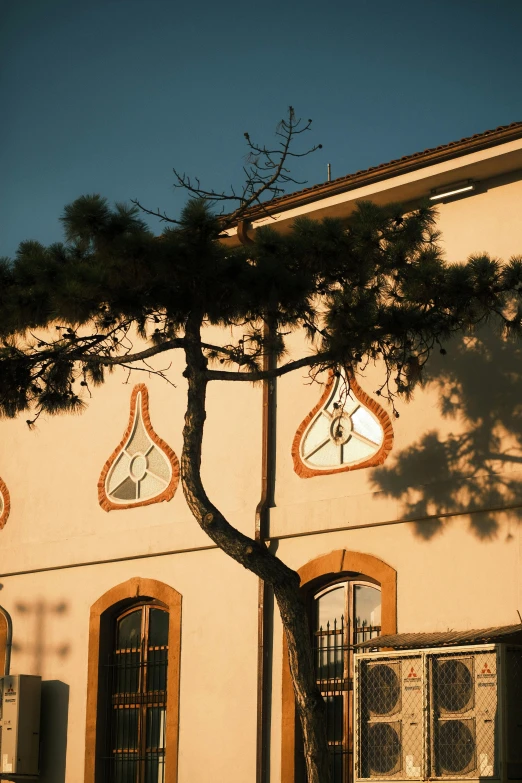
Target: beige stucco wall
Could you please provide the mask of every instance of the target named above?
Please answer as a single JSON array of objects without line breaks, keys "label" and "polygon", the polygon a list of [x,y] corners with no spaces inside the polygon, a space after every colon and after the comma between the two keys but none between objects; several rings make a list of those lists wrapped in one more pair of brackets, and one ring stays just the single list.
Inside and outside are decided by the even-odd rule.
[{"label": "beige stucco wall", "polygon": [[[397,570],[397,616],[399,632],[406,632],[480,628],[519,623],[517,608],[522,607],[522,588],[520,575],[522,532],[519,525],[514,525],[503,515],[499,515],[499,531],[494,541],[481,539],[470,531],[469,520],[455,517],[429,542],[421,537],[413,523],[379,526],[281,540],[277,552],[287,563],[296,569],[322,554],[341,549],[370,553],[380,558]],[[274,637],[271,715],[271,781],[280,780],[281,752],[282,627],[277,612],[274,618]]]},{"label": "beige stucco wall", "polygon": [[[255,735],[256,665],[256,612],[257,580],[215,549],[208,552],[151,559],[140,562],[129,562],[14,577],[3,583],[2,603],[12,614],[15,637],[11,671],[42,675],[44,683],[58,681],[69,686],[67,749],[67,782],[83,781],[89,608],[106,590],[134,576],[153,578],[171,585],[182,594],[182,635],[179,762],[180,780],[207,783],[210,768],[218,779],[253,780],[255,755],[252,751]],[[51,768],[43,783],[56,783]],[[244,752],[238,752],[238,737],[243,738]],[[58,748],[56,763],[63,749]],[[237,777],[230,778],[231,769]]]},{"label": "beige stucco wall", "polygon": [[[254,779],[257,639],[257,580],[211,546],[188,512],[180,486],[172,501],[124,511],[103,512],[98,503],[96,485],[103,466],[127,427],[132,384],[145,381],[149,389],[152,426],[180,457],[185,393],[182,357],[175,357],[168,374],[176,388],[153,376],[137,372],[126,385],[126,371],[117,370],[104,387],[96,389],[83,416],[40,419],[36,432],[29,432],[23,420],[1,421],[0,475],[10,489],[12,510],[6,526],[0,533],[0,574],[29,571],[18,576],[1,576],[0,602],[12,613],[15,631],[12,671],[41,674],[46,681],[57,680],[70,686],[67,743],[67,783],[82,781],[89,607],[108,589],[136,575],[166,581],[183,596],[180,731],[180,783],[202,783],[210,778],[240,783]],[[478,361],[466,362],[457,350],[437,359],[429,382],[409,404],[399,403],[400,419],[394,419],[394,448],[383,467],[302,480],[294,471],[290,451],[295,431],[322,393],[318,384],[309,384],[305,372],[286,376],[277,382],[277,448],[276,505],[270,515],[270,534],[279,556],[296,569],[321,554],[342,548],[376,555],[398,571],[398,631],[458,629],[515,623],[522,605],[520,578],[521,540],[519,513],[522,428],[517,400],[522,398],[518,346],[507,347],[485,335],[488,350],[469,344]],[[261,485],[261,389],[242,384],[210,385],[202,476],[210,497],[240,529],[252,535]],[[522,182],[514,181],[469,198],[440,206],[440,224],[448,260],[461,260],[474,251],[505,257],[522,252],[522,226],[516,211],[522,197]],[[273,782],[279,779],[281,654],[281,629],[276,611],[274,632],[271,766]],[[468,437],[476,450],[448,469],[445,461],[452,436],[457,444]],[[443,414],[442,402],[451,380],[469,393],[465,407],[455,391],[455,411]],[[358,382],[371,395],[381,379],[379,368],[369,367]],[[470,436],[497,433],[494,455]],[[434,432],[430,448],[417,452],[426,434]],[[80,567],[83,562],[123,560]],[[179,552],[161,557],[149,557],[162,552]]]},{"label": "beige stucco wall", "polygon": [[461,261],[471,254],[487,252],[492,256],[506,260],[510,257],[522,254],[522,222],[520,218],[520,201],[522,194],[522,172],[514,172],[511,177],[495,180],[481,192],[477,193],[471,197],[444,204],[438,206],[439,216],[438,225],[442,235],[442,245],[449,261]]},{"label": "beige stucco wall", "polygon": [[[105,462],[119,443],[127,426],[131,392],[135,383],[145,382],[149,391],[149,407],[153,427],[180,458],[186,387],[182,374],[182,356],[174,357],[173,366],[168,373],[176,389],[156,376],[135,372],[127,384],[128,372],[118,368],[104,386],[94,389],[86,411],[78,416],[41,417],[34,432],[28,429],[24,417],[1,421],[4,447],[0,459],[0,475],[7,484],[11,497],[11,515],[2,533],[3,573],[63,564],[130,556],[137,554],[206,546],[210,543],[194,521],[184,501],[180,485],[172,501],[134,509],[106,512],[98,505],[97,482]],[[209,387],[203,477],[210,496],[235,525],[246,532],[253,532],[255,507],[261,491],[260,465],[261,419],[252,412],[260,409],[261,389],[233,383],[227,388],[212,383]],[[160,369],[171,362],[161,357],[156,363]]]}]

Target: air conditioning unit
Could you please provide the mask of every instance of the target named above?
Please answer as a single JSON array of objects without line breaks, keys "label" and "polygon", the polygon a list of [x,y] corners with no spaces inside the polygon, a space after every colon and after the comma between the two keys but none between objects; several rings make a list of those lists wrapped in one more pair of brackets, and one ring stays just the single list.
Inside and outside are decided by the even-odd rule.
[{"label": "air conditioning unit", "polygon": [[29,675],[6,675],[0,679],[1,709],[0,758],[0,778],[18,781],[38,778],[39,767],[41,677]]},{"label": "air conditioning unit", "polygon": [[355,781],[366,781],[487,779],[493,781],[522,780],[522,647],[489,644],[463,647],[355,654],[354,742]]}]

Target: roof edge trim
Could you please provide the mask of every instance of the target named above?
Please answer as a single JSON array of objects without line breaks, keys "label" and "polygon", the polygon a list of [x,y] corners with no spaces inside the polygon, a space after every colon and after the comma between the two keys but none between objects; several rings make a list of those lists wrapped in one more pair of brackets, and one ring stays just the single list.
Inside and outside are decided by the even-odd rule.
[{"label": "roof edge trim", "polygon": [[292,193],[264,203],[263,208],[253,206],[241,218],[251,221],[261,217],[266,217],[267,211],[279,213],[390,178],[462,156],[522,138],[522,121],[505,126],[420,152],[351,174]]}]

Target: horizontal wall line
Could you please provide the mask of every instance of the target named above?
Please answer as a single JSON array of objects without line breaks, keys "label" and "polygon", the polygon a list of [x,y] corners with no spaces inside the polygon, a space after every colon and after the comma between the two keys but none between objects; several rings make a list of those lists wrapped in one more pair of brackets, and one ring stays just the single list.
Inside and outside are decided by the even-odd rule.
[{"label": "horizontal wall line", "polygon": [[326,529],[319,529],[308,531],[269,536],[267,540],[274,540],[278,541],[293,538],[298,538],[307,536],[361,529],[402,524],[426,522],[441,519],[445,519],[453,517],[470,516],[481,513],[501,512],[511,510],[522,509],[522,503],[518,503],[513,505],[507,505],[495,507],[486,507],[470,510],[463,510],[447,512],[406,519],[399,519],[345,526],[334,527]]},{"label": "horizontal wall line", "polygon": [[[390,520],[379,522],[366,523],[359,525],[340,526],[326,529],[320,529],[270,536],[266,539],[268,544],[271,540],[277,541],[338,532],[348,532],[352,530],[411,523],[416,523],[461,516],[468,516],[480,513],[499,512],[522,509],[522,503],[512,505],[495,507],[486,507],[478,509],[447,512],[435,515],[430,515],[408,519]],[[92,566],[131,561],[188,553],[219,549],[216,544],[164,551],[153,553],[146,553],[102,560],[86,561],[10,572],[0,573],[0,579],[5,578],[24,575]]]},{"label": "horizontal wall line", "polygon": [[62,570],[76,568],[137,560],[142,559],[147,559],[178,554],[218,549],[217,545],[213,544],[209,545],[151,553],[140,554],[102,560],[89,561],[58,565],[3,573],[0,574],[0,579],[15,576]]}]

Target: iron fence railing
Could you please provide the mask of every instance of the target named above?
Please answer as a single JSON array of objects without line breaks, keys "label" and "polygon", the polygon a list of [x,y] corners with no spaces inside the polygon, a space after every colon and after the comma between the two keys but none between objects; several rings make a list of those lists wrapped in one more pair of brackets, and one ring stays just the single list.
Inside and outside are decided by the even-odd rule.
[{"label": "iron fence railing", "polygon": [[350,783],[353,768],[352,719],[353,706],[352,702],[353,686],[353,650],[356,643],[369,640],[379,635],[382,627],[369,625],[365,623],[346,623],[343,615],[339,620],[335,619],[314,633],[314,659],[317,682],[326,704],[327,712],[327,733],[331,763],[331,775],[332,783]]}]

